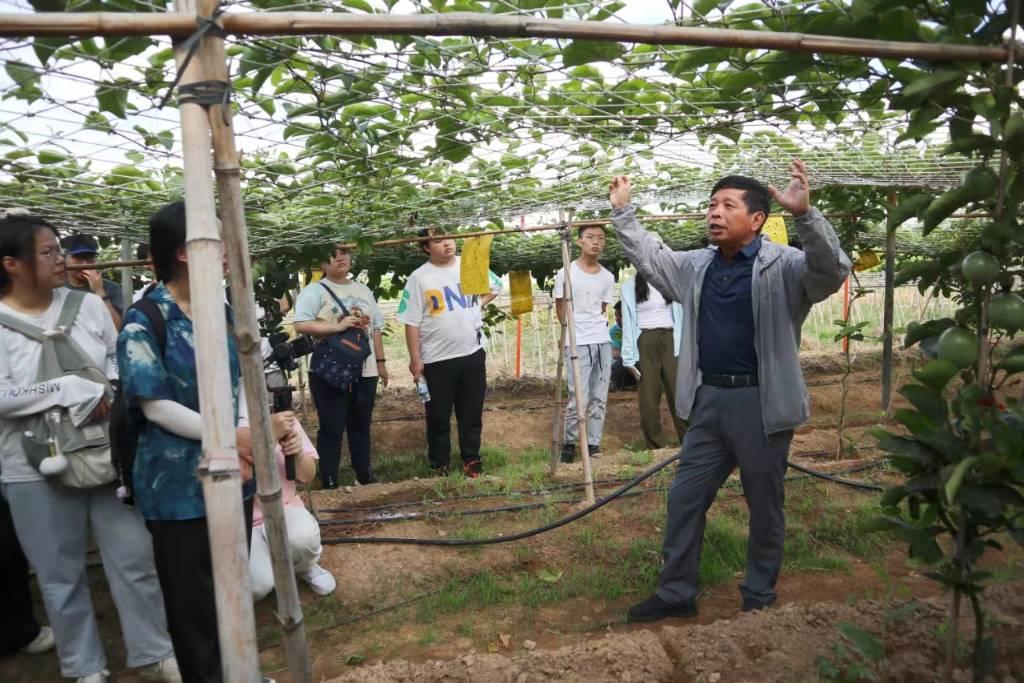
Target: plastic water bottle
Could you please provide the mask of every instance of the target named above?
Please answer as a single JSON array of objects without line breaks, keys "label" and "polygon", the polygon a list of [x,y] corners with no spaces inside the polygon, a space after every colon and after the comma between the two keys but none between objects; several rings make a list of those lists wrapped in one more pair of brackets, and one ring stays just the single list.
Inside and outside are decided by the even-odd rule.
[{"label": "plastic water bottle", "polygon": [[426,380],[421,375],[416,382],[416,391],[422,403],[427,404],[430,400],[430,396],[428,386]]}]

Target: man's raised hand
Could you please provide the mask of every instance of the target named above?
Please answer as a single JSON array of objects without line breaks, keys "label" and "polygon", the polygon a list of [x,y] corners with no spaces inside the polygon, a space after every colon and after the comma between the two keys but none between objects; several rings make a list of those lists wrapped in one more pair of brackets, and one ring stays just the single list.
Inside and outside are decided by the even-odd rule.
[{"label": "man's raised hand", "polygon": [[621,208],[630,204],[631,198],[631,182],[627,176],[615,176],[612,180],[609,186],[609,198],[613,209]]},{"label": "man's raised hand", "polygon": [[768,189],[770,194],[781,207],[797,217],[804,215],[810,209],[810,194],[806,168],[805,164],[799,158],[795,158],[789,168],[791,179],[790,183],[785,192],[780,192],[776,187],[769,185]]}]

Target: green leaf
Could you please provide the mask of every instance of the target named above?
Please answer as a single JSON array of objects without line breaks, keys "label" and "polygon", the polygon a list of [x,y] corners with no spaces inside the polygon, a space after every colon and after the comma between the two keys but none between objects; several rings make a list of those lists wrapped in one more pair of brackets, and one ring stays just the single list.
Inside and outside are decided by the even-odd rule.
[{"label": "green leaf", "polygon": [[953,504],[956,499],[956,495],[969,469],[975,465],[979,460],[979,456],[970,456],[961,461],[954,467],[945,483],[944,490],[947,502]]},{"label": "green leaf", "polygon": [[346,657],[345,662],[348,665],[358,665],[362,663],[366,660],[365,656],[361,654],[351,654]]},{"label": "green leaf", "polygon": [[938,392],[942,391],[952,378],[958,374],[959,369],[948,361],[940,359],[932,359],[925,366],[913,370],[913,376],[921,383]]},{"label": "green leaf", "polygon": [[718,6],[719,2],[718,0],[695,0],[692,6],[694,14],[698,15],[700,17],[704,17]]},{"label": "green leaf", "polygon": [[565,67],[581,65],[601,61],[613,62],[625,53],[625,48],[618,43],[597,41],[574,40],[562,51],[562,62]]},{"label": "green leaf", "polygon": [[62,37],[37,37],[33,39],[33,49],[41,65],[46,66],[49,59],[57,50],[71,42],[70,40]]},{"label": "green leaf", "polygon": [[885,652],[877,641],[870,633],[851,623],[840,623],[836,627],[846,638],[850,640],[856,649],[867,659],[872,662],[880,662]]},{"label": "green leaf", "polygon": [[127,104],[128,90],[123,86],[110,83],[104,83],[99,86],[96,91],[96,95],[100,111],[107,111],[121,119],[126,118],[127,114]]},{"label": "green leaf", "polygon": [[922,384],[909,384],[899,388],[899,393],[908,399],[915,408],[938,425],[943,425],[948,415],[948,405],[945,399],[935,390]]},{"label": "green leaf", "polygon": [[564,569],[556,572],[544,567],[538,574],[538,577],[543,581],[550,583],[557,583],[562,577],[564,573]]},{"label": "green leaf", "polygon": [[933,73],[928,73],[914,80],[904,87],[901,93],[903,97],[912,97],[920,95],[926,95],[936,88],[952,89],[951,84],[957,81],[962,81],[965,77],[965,72],[958,70],[953,71],[941,71]]},{"label": "green leaf", "polygon": [[373,7],[365,0],[341,0],[344,6],[357,9],[368,14],[375,14]]},{"label": "green leaf", "polygon": [[154,44],[153,40],[147,37],[130,37],[117,39],[110,38],[106,39],[108,46],[103,55],[104,58],[119,62],[123,61],[133,56],[140,54]]},{"label": "green leaf", "polygon": [[63,153],[50,150],[41,150],[36,155],[39,162],[41,164],[47,165],[61,163],[67,160],[68,156]]}]

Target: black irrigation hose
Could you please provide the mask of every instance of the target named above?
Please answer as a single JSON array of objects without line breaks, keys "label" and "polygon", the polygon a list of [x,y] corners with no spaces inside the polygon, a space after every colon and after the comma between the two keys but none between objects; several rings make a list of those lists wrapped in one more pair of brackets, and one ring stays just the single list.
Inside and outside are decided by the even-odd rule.
[{"label": "black irrigation hose", "polygon": [[[345,537],[322,539],[323,545],[357,544],[361,543],[378,544],[443,546],[473,546],[498,544],[520,540],[556,529],[591,513],[618,498],[626,496],[628,491],[678,459],[679,454],[675,454],[642,473],[604,498],[598,500],[593,504],[568,516],[537,528],[506,536],[483,539],[431,539],[392,537]],[[570,503],[575,501],[562,500],[478,510],[460,511],[440,511],[433,513],[420,513],[408,519],[448,516],[465,516],[545,507],[550,504]],[[809,476],[863,491],[876,492],[884,491],[883,487],[874,484],[846,479],[791,463],[792,468]],[[367,519],[350,522],[321,523],[321,526],[390,521]],[[843,473],[863,470],[874,466],[878,463],[869,463],[851,468]],[[653,491],[666,490],[662,488],[651,488],[631,493],[629,497]],[[790,481],[801,477],[786,477]],[[732,486],[740,485],[736,481]]]},{"label": "black irrigation hose", "polygon": [[[539,502],[500,506],[488,508],[467,510],[439,510],[401,513],[385,516],[372,516],[353,519],[320,521],[320,527],[349,526],[452,517],[470,516],[537,509],[551,505],[572,504],[578,503],[580,499],[558,499]],[[793,481],[810,477],[817,477],[866,491],[879,491],[883,488],[869,483],[838,478],[834,475],[849,474],[881,466],[884,462],[876,461],[829,473],[818,472],[796,465],[791,466],[805,474],[784,477],[786,481]],[[662,492],[669,489],[663,487],[652,487],[624,494],[622,498],[654,492]],[[727,482],[723,488],[738,486],[739,482]],[[604,481],[630,481],[625,479]],[[582,483],[573,486],[582,487]]]},{"label": "black irrigation hose", "polygon": [[[439,505],[449,503],[500,497],[507,498],[522,496],[538,496],[550,491],[565,489],[582,488],[586,485],[579,482],[568,483],[546,486],[542,489],[535,489],[475,494],[449,497],[433,500],[408,501],[369,507],[351,507],[317,508],[317,513],[343,514],[348,513],[368,513],[410,507],[430,505]],[[810,457],[833,454],[831,450],[793,452],[792,456]],[[617,484],[632,481],[628,478],[612,478],[593,481],[593,485]],[[875,467],[874,462],[843,471],[844,474]],[[865,450],[875,448],[872,446],[857,446],[852,450]]]},{"label": "black irrigation hose", "polygon": [[322,539],[324,545],[369,543],[373,544],[421,545],[442,546],[470,546],[498,544],[520,540],[544,533],[568,524],[606,505],[677,460],[679,456],[678,452],[650,468],[604,498],[598,500],[591,505],[568,516],[541,527],[507,536],[474,540],[452,539],[424,539],[389,537],[357,537]]},{"label": "black irrigation hose", "polygon": [[790,467],[796,470],[804,473],[812,477],[839,484],[853,488],[866,491],[878,492],[885,491],[884,487],[874,484],[841,478],[828,473],[813,470],[796,464],[790,463]]}]

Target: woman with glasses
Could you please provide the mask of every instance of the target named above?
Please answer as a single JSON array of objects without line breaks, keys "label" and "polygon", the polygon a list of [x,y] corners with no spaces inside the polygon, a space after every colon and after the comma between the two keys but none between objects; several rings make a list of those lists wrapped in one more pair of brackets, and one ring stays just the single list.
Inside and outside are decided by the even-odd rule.
[{"label": "woman with glasses", "polygon": [[[56,643],[63,676],[85,683],[104,683],[110,676],[90,596],[85,561],[89,535],[98,545],[126,645],[128,666],[139,668],[141,677],[166,681],[181,681],[166,625],[164,605],[154,565],[151,541],[140,515],[117,499],[116,482],[87,488],[69,488],[48,480],[30,463],[23,446],[24,419],[61,407],[77,428],[107,422],[110,412],[104,385],[73,374],[38,382],[43,344],[3,323],[0,328],[0,480],[24,553],[35,572]],[[67,298],[78,295],[65,288],[66,272],[56,230],[44,220],[30,216],[10,216],[0,221],[0,313],[12,320],[46,330],[54,330]],[[85,293],[68,334],[96,369],[111,379],[116,378],[116,330],[101,297]]]}]

